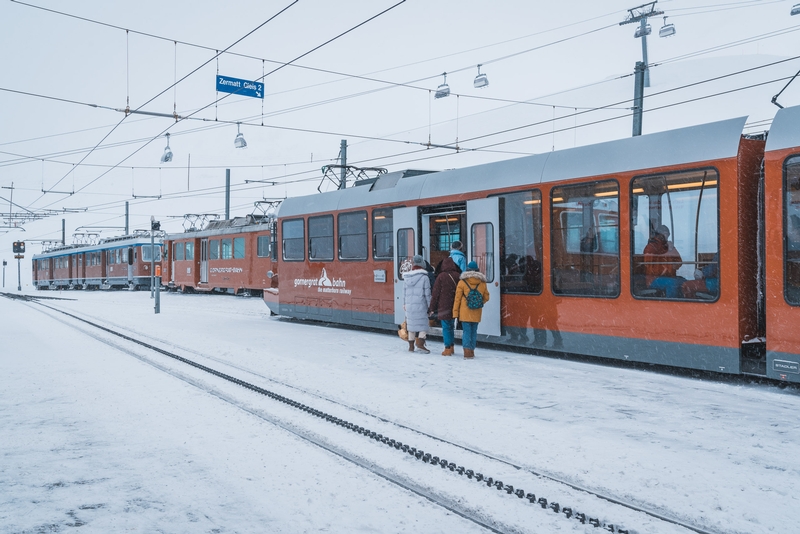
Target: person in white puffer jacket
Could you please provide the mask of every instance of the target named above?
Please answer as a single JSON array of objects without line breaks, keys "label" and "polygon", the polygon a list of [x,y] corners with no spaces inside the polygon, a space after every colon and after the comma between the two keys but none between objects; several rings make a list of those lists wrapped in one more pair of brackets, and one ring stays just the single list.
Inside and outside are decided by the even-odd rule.
[{"label": "person in white puffer jacket", "polygon": [[431,301],[431,287],[423,256],[415,255],[412,260],[412,270],[403,274],[404,284],[404,307],[406,318],[406,326],[408,333],[409,352],[414,352],[415,348],[426,354],[431,353],[425,344],[426,335],[429,329],[428,309]]}]

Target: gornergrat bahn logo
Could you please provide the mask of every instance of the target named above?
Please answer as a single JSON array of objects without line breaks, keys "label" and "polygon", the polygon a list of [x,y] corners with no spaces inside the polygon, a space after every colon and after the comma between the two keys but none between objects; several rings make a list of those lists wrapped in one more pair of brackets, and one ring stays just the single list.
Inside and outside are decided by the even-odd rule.
[{"label": "gornergrat bahn logo", "polygon": [[351,294],[351,290],[346,288],[346,280],[339,278],[329,278],[327,274],[326,268],[323,268],[319,278],[300,278],[294,279],[294,287],[304,287],[309,289],[316,287],[319,293]]}]

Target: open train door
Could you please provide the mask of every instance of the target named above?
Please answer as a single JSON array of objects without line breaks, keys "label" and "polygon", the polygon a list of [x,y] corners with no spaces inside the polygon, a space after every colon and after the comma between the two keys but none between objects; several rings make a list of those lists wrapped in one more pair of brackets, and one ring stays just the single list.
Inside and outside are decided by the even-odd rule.
[{"label": "open train door", "polygon": [[393,209],[393,220],[394,270],[393,274],[394,286],[394,309],[395,323],[399,325],[405,321],[404,300],[404,284],[402,275],[412,269],[413,256],[418,253],[418,208],[414,207]]},{"label": "open train door", "polygon": [[500,266],[499,249],[499,205],[497,196],[489,198],[467,201],[468,255],[468,261],[475,261],[478,265],[480,270],[486,277],[490,300],[484,305],[481,319],[477,332],[486,335],[501,336],[500,290],[499,283]]}]

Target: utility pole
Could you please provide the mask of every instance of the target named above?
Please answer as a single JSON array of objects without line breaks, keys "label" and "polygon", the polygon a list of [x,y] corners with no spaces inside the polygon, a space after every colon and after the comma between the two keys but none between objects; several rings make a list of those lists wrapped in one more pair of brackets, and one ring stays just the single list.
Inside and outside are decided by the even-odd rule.
[{"label": "utility pole", "polygon": [[129,201],[125,201],[125,234],[123,235],[129,235]]},{"label": "utility pole", "polygon": [[625,25],[639,22],[640,26],[636,31],[634,37],[642,39],[642,50],[643,62],[645,66],[644,77],[644,87],[650,87],[647,53],[647,41],[646,37],[651,33],[651,29],[647,21],[647,18],[661,15],[665,12],[655,9],[656,0],[628,10],[629,14],[625,20],[619,23],[619,25]]},{"label": "utility pole", "polygon": [[340,184],[339,189],[346,189],[347,159],[347,140],[342,139],[340,147],[341,165],[342,165],[341,172]]},{"label": "utility pole", "polygon": [[154,298],[155,284],[156,281],[155,276],[155,257],[154,236],[155,232],[160,229],[160,222],[155,220],[154,216],[151,216],[151,228],[150,232],[151,236],[151,245],[150,249],[151,261],[150,269],[151,275],[151,298]]},{"label": "utility pole", "polygon": [[62,219],[62,238],[61,243],[63,247],[65,244],[65,219]]},{"label": "utility pole", "polygon": [[633,136],[640,136],[642,132],[643,97],[645,81],[646,65],[642,62],[637,62],[635,66],[635,82],[633,114]]},{"label": "utility pole", "polygon": [[230,169],[226,169],[226,175],[225,198],[225,218],[226,220],[230,219]]}]

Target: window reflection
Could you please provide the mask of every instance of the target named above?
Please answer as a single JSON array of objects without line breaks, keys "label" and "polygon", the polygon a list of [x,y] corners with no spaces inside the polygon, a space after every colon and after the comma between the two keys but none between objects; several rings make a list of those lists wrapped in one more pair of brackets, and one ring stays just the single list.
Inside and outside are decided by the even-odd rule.
[{"label": "window reflection", "polygon": [[551,193],[551,264],[553,275],[553,290],[554,294],[611,297],[619,295],[619,187],[616,181],[603,181],[564,187],[554,187]]},{"label": "window reflection", "polygon": [[785,179],[784,183],[785,197],[784,212],[785,248],[784,252],[785,292],[785,298],[788,303],[796,306],[800,305],[800,157],[794,157],[787,160],[784,170]]},{"label": "window reflection", "polygon": [[309,217],[308,222],[309,246],[309,259],[318,261],[325,260],[332,261],[334,256],[333,235],[333,215],[325,215],[327,216]]},{"label": "window reflection", "polygon": [[542,220],[541,191],[535,190],[502,195],[499,196],[500,225],[500,265],[501,291],[507,293],[519,293],[540,294],[542,290]]},{"label": "window reflection", "polygon": [[282,238],[282,243],[283,259],[289,261],[301,261],[305,259],[305,249],[304,222],[303,218],[283,221],[281,230]]}]

